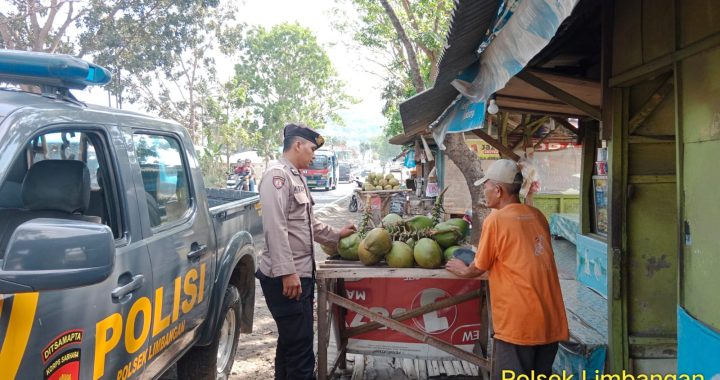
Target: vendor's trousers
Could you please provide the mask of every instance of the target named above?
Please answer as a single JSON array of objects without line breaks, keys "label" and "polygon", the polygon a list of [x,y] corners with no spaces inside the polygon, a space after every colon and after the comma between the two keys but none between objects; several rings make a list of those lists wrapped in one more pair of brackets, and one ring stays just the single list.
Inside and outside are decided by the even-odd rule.
[{"label": "vendor's trousers", "polygon": [[276,323],[278,330],[278,335],[275,360],[275,380],[298,380],[315,379],[314,371],[315,359],[313,348],[313,317],[314,281],[310,278],[301,278],[302,293],[299,300],[290,299],[282,295],[283,286],[281,277],[270,278],[258,271],[256,275],[259,279],[267,305]]},{"label": "vendor's trousers", "polygon": [[516,345],[495,339],[493,350],[494,358],[492,380],[503,380],[503,371],[512,371],[512,374],[507,373],[505,378],[514,378],[522,374],[530,376],[532,371],[534,370],[535,375],[544,374],[548,376],[552,375],[552,367],[558,348],[558,342],[554,343],[542,345],[528,346]]}]

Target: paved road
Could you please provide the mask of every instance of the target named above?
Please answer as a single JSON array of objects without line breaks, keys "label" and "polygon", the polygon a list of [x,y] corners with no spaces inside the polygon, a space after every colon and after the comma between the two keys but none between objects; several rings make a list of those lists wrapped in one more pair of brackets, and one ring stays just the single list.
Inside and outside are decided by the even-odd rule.
[{"label": "paved road", "polygon": [[335,190],[326,191],[324,190],[312,190],[312,196],[315,201],[315,208],[336,202],[346,197],[351,195],[354,188],[356,188],[356,183],[340,183]]}]

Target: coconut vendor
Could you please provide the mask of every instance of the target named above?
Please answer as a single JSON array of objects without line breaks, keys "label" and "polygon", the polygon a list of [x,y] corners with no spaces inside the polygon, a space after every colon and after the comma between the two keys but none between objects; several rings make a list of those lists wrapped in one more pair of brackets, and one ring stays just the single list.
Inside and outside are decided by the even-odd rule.
[{"label": "coconut vendor", "polygon": [[299,171],[309,167],[314,157],[314,151],[323,145],[325,139],[316,132],[302,125],[289,124],[284,128],[283,155],[278,164],[268,168],[262,177],[259,187],[259,192],[265,241],[265,247],[259,258],[259,266],[256,276],[259,280],[269,309],[277,325],[278,333],[275,362],[275,379],[314,379],[313,320],[315,257],[313,241],[326,245],[337,245],[338,240],[355,232],[357,227],[349,225],[339,230],[315,220],[312,208],[314,202],[308,189],[304,175]]},{"label": "coconut vendor", "polygon": [[[491,165],[483,178],[475,182],[475,186],[482,186],[487,206],[495,210],[484,220],[482,234],[474,261],[469,266],[457,259],[450,260],[446,266],[447,270],[461,277],[472,278],[488,272],[495,342],[493,379],[502,379],[502,371],[512,371],[517,375],[544,374],[548,376],[552,374],[552,364],[558,349],[558,342],[569,339],[568,326],[550,236],[548,222],[540,211],[533,207],[520,203],[519,194],[524,179],[517,165],[513,160],[501,159]],[[532,187],[527,183],[526,188]]]}]

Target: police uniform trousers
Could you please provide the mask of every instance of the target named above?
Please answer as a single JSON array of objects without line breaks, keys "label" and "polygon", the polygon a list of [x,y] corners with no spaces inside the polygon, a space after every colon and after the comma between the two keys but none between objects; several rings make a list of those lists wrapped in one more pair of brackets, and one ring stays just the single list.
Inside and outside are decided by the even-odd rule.
[{"label": "police uniform trousers", "polygon": [[301,278],[302,293],[299,300],[288,298],[282,294],[283,288],[282,277],[268,277],[258,270],[255,275],[260,281],[261,287],[268,307],[276,323],[278,330],[278,336],[275,360],[275,380],[303,380],[316,378],[314,373],[315,359],[313,348],[313,324],[314,280],[310,278]]}]

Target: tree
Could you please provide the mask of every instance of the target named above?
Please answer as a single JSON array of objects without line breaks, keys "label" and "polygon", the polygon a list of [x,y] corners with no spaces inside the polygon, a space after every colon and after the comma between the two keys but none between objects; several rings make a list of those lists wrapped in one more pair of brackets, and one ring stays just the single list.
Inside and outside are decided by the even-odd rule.
[{"label": "tree", "polygon": [[[185,50],[179,53],[174,53],[168,56],[170,67],[161,67],[135,73],[122,79],[122,86],[126,88],[129,101],[142,104],[147,111],[155,113],[162,117],[176,121],[187,128],[195,143],[201,143],[205,128],[215,128],[216,133],[218,125],[226,125],[231,122],[232,116],[229,112],[224,120],[220,120],[220,124],[207,125],[208,118],[206,114],[216,111],[213,107],[223,107],[229,111],[231,102],[237,105],[244,101],[243,89],[237,89],[232,95],[229,88],[218,83],[215,57],[218,51],[227,51],[228,35],[238,35],[242,33],[243,25],[232,25],[231,21],[235,18],[235,9],[231,7],[220,7],[203,11],[202,18],[192,26],[194,32],[185,42]],[[211,99],[219,99],[225,106],[212,104]],[[207,107],[213,109],[208,112]],[[234,97],[231,101],[228,97]],[[235,38],[229,40],[234,42]]]},{"label": "tree", "polygon": [[302,122],[313,128],[322,128],[329,119],[338,124],[342,123],[336,111],[346,106],[352,99],[343,92],[343,84],[338,78],[327,55],[310,30],[299,25],[283,23],[275,26],[268,30],[262,27],[251,29],[238,45],[238,62],[235,67],[235,76],[232,82],[234,86],[247,89],[245,106],[249,109],[256,123],[248,126],[251,133],[257,136],[255,147],[268,161],[282,141],[281,131],[285,124],[292,122]]},{"label": "tree", "polygon": [[[208,10],[218,6],[218,0],[197,1],[189,0],[93,0],[82,2],[71,0],[10,0],[6,11],[0,13],[0,48],[70,54],[81,58],[91,54],[97,64],[106,66],[113,72],[115,79],[109,89],[116,94],[117,105],[122,105],[123,79],[141,73],[150,72],[157,68],[171,69],[175,62],[174,57],[182,53],[195,34],[198,24],[203,22]],[[74,33],[67,33],[71,28]]]},{"label": "tree", "polygon": [[357,43],[372,50],[375,54],[386,58],[386,62],[374,62],[381,67],[381,72],[376,74],[385,79],[386,85],[383,92],[385,103],[383,112],[387,120],[384,132],[387,137],[403,133],[398,107],[400,102],[422,91],[436,79],[438,71],[438,60],[442,51],[450,13],[453,7],[453,0],[380,0],[342,0],[353,5],[360,15],[359,20],[343,17],[340,10],[335,11],[339,16],[334,26],[342,32],[352,34]]},{"label": "tree", "polygon": [[[439,0],[419,0],[412,2],[408,0],[382,0],[380,5],[371,0],[351,0],[362,16],[362,22],[354,28],[364,34],[356,34],[356,41],[365,46],[383,49],[390,52],[393,59],[392,64],[386,67],[388,73],[395,74],[389,77],[383,96],[386,102],[384,113],[388,121],[385,131],[387,137],[402,133],[402,125],[399,114],[399,103],[425,89],[425,84],[434,82],[437,76],[438,59],[441,55],[447,32],[449,16],[453,6],[451,1]],[[455,164],[463,175],[471,194],[474,226],[482,226],[482,221],[489,210],[480,204],[483,196],[482,191],[477,191],[474,182],[483,177],[479,159],[465,143],[462,134],[448,134],[445,139],[446,154]],[[474,228],[471,240],[475,245],[479,240],[480,228]],[[425,80],[419,84],[415,78],[419,75]],[[413,62],[414,57],[418,57],[418,63]],[[422,54],[416,55],[419,50]]]},{"label": "tree", "polygon": [[379,159],[383,165],[396,156],[402,151],[400,146],[390,144],[385,136],[380,135],[371,139],[370,144],[373,151],[377,153]]},{"label": "tree", "polygon": [[363,162],[364,161],[366,161],[366,155],[371,149],[371,144],[367,142],[361,142],[359,146],[361,153]]}]

